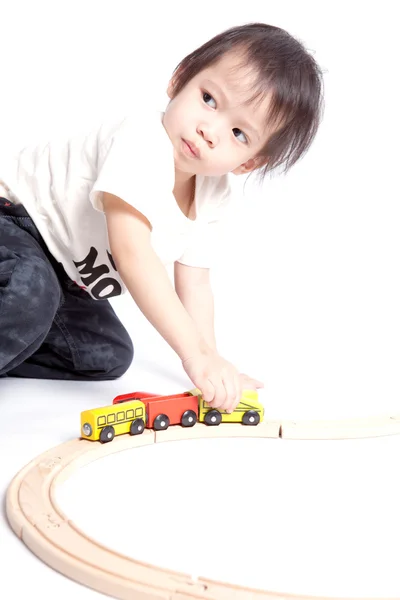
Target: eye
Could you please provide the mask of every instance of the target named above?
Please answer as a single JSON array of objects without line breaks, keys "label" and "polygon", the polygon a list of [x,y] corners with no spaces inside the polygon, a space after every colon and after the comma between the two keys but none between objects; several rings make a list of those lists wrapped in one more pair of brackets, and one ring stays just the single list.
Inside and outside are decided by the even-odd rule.
[{"label": "eye", "polygon": [[[204,102],[205,102],[208,106],[210,101],[214,102],[215,106],[211,108],[216,108],[216,103],[214,99],[208,92],[204,91],[202,91],[202,97]],[[249,140],[245,134],[238,128],[234,128],[232,131],[234,132],[235,137],[239,138],[239,134],[240,135],[244,136],[244,140],[240,140],[244,143],[248,144]],[[238,135],[235,133],[238,132]]]},{"label": "eye", "polygon": [[244,142],[244,143],[248,143],[249,141],[246,135],[238,128],[234,128],[232,131],[234,132],[235,137],[239,137],[240,136],[236,135],[236,132],[239,132],[239,135],[243,135],[245,139]]},{"label": "eye", "polygon": [[208,104],[208,103],[211,99],[216,105],[214,98],[211,95],[206,92],[202,92],[202,96],[205,103]]}]

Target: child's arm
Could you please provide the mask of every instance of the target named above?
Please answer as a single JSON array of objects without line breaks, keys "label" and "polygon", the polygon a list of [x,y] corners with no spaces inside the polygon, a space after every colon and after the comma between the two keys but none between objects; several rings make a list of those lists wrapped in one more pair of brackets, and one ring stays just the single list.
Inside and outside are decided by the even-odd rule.
[{"label": "child's arm", "polygon": [[[209,346],[217,351],[214,324],[214,297],[210,280],[210,271],[206,268],[200,268],[188,266],[176,261],[174,266],[175,288],[177,293],[186,309],[202,333]],[[264,383],[243,373],[240,373],[240,380],[242,389],[255,389],[264,387]]]},{"label": "child's arm", "polygon": [[217,350],[216,344],[214,324],[214,298],[210,280],[210,276],[209,269],[188,266],[175,261],[174,269],[175,289],[182,303],[204,337],[207,343],[212,349]]},{"label": "child's arm", "polygon": [[195,387],[200,389],[205,401],[212,407],[233,411],[239,402],[242,394],[241,378],[235,366],[223,358],[209,345],[193,320],[184,307],[169,279],[167,271],[152,247],[150,238],[151,226],[146,217],[120,198],[103,192],[103,206],[106,218],[110,247],[114,262],[129,292],[143,314],[181,358],[182,365]]},{"label": "child's arm", "polygon": [[103,192],[103,206],[106,217],[111,251],[117,269],[128,290],[142,312],[183,361],[196,354],[201,353],[207,354],[211,351],[201,333],[183,306],[170,281],[167,271],[152,247],[150,240],[151,226],[145,217],[133,207],[116,196]]}]

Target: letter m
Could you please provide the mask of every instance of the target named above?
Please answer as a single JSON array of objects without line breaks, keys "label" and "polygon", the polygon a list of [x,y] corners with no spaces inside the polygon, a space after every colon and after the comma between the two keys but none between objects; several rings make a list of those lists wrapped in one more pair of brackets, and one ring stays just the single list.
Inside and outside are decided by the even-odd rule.
[{"label": "letter m", "polygon": [[[102,265],[95,267],[94,264],[98,256],[97,250],[92,246],[89,253],[82,261],[78,262],[73,261],[77,268],[84,266],[79,271],[82,281],[85,285],[89,285],[96,281],[100,277],[106,273],[109,273],[109,269],[106,265]],[[87,275],[87,277],[82,277],[82,275]]]}]

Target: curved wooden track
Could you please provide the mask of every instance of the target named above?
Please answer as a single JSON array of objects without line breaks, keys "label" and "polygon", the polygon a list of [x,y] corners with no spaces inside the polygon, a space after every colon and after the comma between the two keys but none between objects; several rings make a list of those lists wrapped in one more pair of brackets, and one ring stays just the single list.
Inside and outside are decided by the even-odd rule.
[{"label": "curved wooden track", "polygon": [[32,552],[48,565],[71,579],[109,596],[124,600],[336,600],[329,598],[279,593],[241,587],[200,577],[195,579],[188,574],[164,569],[116,553],[85,534],[62,511],[54,498],[57,485],[66,480],[72,472],[82,466],[109,454],[145,445],[167,441],[209,437],[256,437],[294,439],[342,439],[375,437],[400,433],[400,416],[332,421],[265,421],[256,427],[246,426],[239,424],[224,424],[214,427],[198,423],[189,429],[174,425],[165,431],[146,430],[138,436],[123,435],[106,444],[78,439],[71,440],[45,452],[27,465],[14,477],[7,491],[6,504],[7,517],[13,530]]}]

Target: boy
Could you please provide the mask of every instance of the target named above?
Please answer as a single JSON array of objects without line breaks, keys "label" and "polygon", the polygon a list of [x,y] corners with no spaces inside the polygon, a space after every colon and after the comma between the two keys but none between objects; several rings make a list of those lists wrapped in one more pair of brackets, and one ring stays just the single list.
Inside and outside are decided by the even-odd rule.
[{"label": "boy", "polygon": [[[134,346],[107,299],[128,291],[142,312],[178,355],[187,374],[212,407],[233,411],[240,399],[242,388],[263,387],[262,383],[238,372],[237,368],[218,354],[213,327],[213,300],[209,277],[219,226],[232,208],[228,175],[258,172],[261,177],[284,162],[288,170],[308,149],[316,133],[321,116],[321,74],[313,58],[286,32],[273,26],[257,23],[226,30],[190,54],[178,65],[167,89],[170,100],[164,112],[155,114],[143,109],[146,94],[130,116],[82,136],[25,149],[0,169],[3,186],[0,191],[0,376],[78,379],[111,379],[124,374],[132,360]],[[165,265],[173,262],[175,287],[170,284]],[[138,192],[135,182],[139,176],[144,184]]]}]

